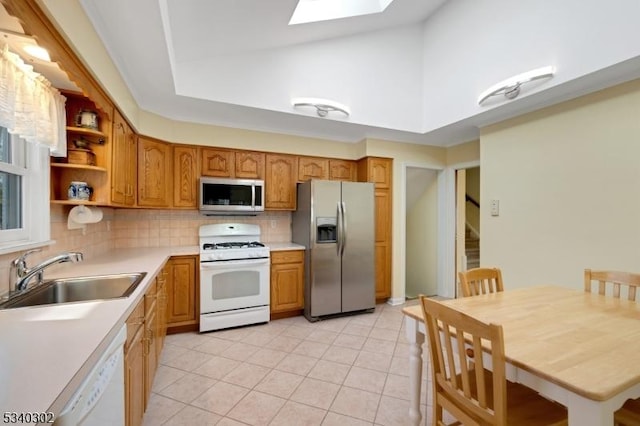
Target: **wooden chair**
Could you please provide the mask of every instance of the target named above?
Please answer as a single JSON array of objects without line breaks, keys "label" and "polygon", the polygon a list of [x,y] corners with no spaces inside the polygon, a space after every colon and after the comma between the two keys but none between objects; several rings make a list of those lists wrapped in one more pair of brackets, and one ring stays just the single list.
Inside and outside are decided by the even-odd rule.
[{"label": "wooden chair", "polygon": [[592,285],[593,281],[598,281],[598,294],[603,295],[607,295],[607,287],[610,287],[610,295],[616,298],[621,298],[621,288],[625,287],[627,295],[627,299],[631,301],[636,301],[637,288],[640,287],[640,274],[615,271],[593,271],[590,269],[585,269],[584,274],[584,288],[586,292],[592,292]]},{"label": "wooden chair", "polygon": [[497,268],[476,268],[461,272],[458,273],[463,297],[467,297],[472,296],[489,293],[500,292],[504,290],[503,285],[501,270]]},{"label": "wooden chair", "polygon": [[[615,271],[593,271],[590,269],[585,269],[584,274],[584,288],[586,292],[591,293],[594,282],[598,282],[597,291],[599,295],[608,295],[617,298],[621,298],[621,291],[624,287],[623,294],[626,290],[627,299],[630,301],[636,301],[637,290],[640,285],[640,274]],[[616,425],[635,426],[640,425],[640,399],[626,401],[622,408],[617,411],[614,416]]]},{"label": "wooden chair", "polygon": [[[443,409],[459,421],[451,425],[479,426],[496,425],[500,426],[511,425],[525,426],[532,425],[567,425],[567,412],[565,408],[540,396],[528,387],[506,381],[503,331],[502,326],[484,323],[434,300],[420,296],[427,332],[433,377],[433,425],[444,426]],[[475,354],[490,353],[492,372],[485,369],[482,356],[476,356],[472,363],[468,362],[470,348]]]}]

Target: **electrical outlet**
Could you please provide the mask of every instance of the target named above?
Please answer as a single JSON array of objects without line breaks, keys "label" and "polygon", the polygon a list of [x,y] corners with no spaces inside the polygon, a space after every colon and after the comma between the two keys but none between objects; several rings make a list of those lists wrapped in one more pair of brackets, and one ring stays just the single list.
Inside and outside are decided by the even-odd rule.
[{"label": "electrical outlet", "polygon": [[491,200],[491,216],[499,216],[499,200]]},{"label": "electrical outlet", "polygon": [[277,226],[277,221],[275,220],[271,220],[270,225],[272,229],[275,229]]}]

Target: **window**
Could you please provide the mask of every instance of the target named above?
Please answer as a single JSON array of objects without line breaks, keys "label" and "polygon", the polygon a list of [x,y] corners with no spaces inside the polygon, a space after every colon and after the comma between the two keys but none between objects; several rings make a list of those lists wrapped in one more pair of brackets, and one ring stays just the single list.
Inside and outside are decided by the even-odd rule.
[{"label": "window", "polygon": [[49,222],[49,199],[48,195],[49,181],[49,169],[48,149],[25,141],[17,136],[10,134],[5,127],[0,127],[0,253],[6,253],[44,244],[49,240],[50,227]]}]

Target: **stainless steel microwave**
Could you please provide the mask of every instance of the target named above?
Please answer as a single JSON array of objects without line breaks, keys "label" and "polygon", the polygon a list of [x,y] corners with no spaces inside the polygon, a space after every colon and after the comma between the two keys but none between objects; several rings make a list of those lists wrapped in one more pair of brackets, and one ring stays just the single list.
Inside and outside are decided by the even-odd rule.
[{"label": "stainless steel microwave", "polygon": [[225,214],[252,214],[264,211],[264,181],[262,180],[201,177],[199,185],[199,206],[201,213],[206,215]]}]

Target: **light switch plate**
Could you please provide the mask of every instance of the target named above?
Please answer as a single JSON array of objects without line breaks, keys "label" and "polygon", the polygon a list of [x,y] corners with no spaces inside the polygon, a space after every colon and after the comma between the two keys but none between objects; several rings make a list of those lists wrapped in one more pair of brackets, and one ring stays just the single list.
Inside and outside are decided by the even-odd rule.
[{"label": "light switch plate", "polygon": [[499,200],[491,200],[491,216],[499,216]]}]

